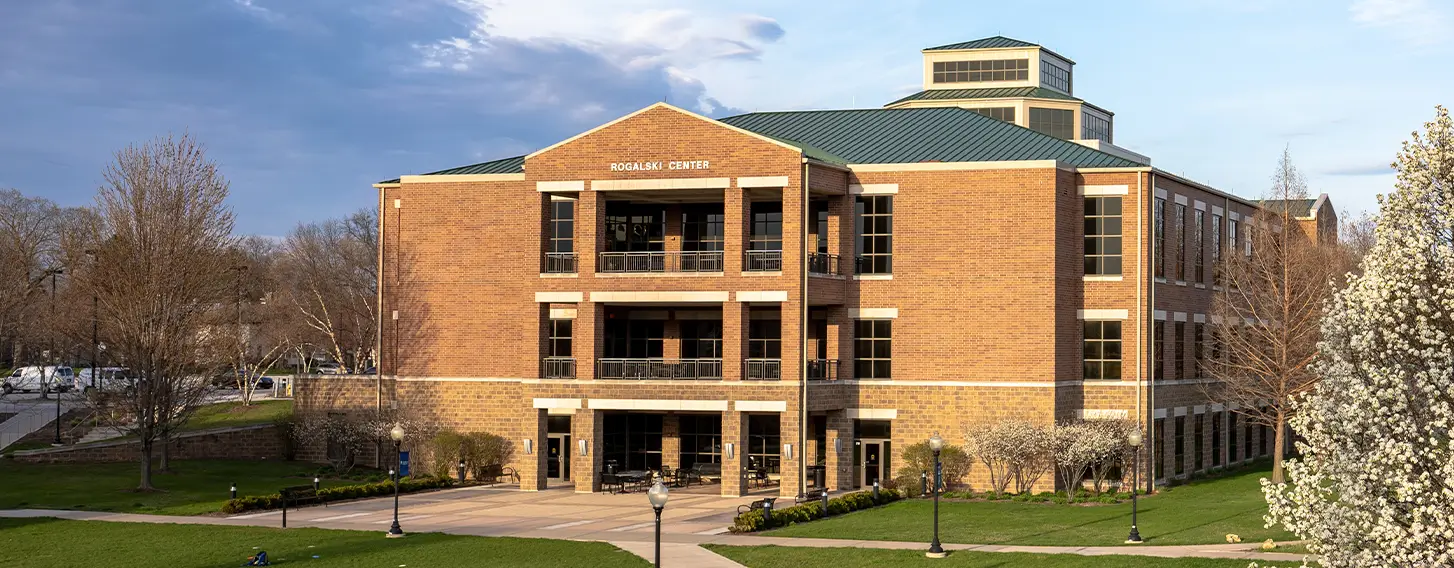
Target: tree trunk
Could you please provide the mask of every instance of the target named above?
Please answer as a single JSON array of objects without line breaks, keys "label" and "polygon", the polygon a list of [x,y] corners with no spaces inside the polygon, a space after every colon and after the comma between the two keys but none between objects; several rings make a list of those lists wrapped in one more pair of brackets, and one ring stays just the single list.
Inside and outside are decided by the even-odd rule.
[{"label": "tree trunk", "polygon": [[153,450],[153,443],[143,438],[140,447],[141,454],[140,458],[141,472],[140,483],[137,490],[144,491],[150,491],[154,490],[152,483],[152,472],[151,461]]},{"label": "tree trunk", "polygon": [[1273,484],[1280,484],[1284,483],[1283,467],[1284,453],[1284,447],[1285,443],[1284,439],[1286,427],[1285,424],[1285,415],[1283,411],[1279,410],[1277,414],[1274,438],[1273,461],[1271,480]]},{"label": "tree trunk", "polygon": [[160,440],[162,444],[161,449],[159,471],[163,473],[171,473],[170,466],[170,437],[168,433],[163,433]]}]

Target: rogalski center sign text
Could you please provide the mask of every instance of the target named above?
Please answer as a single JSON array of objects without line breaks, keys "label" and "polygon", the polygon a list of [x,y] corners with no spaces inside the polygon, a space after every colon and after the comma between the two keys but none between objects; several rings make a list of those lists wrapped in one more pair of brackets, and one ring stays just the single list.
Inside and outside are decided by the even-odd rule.
[{"label": "rogalski center sign text", "polygon": [[661,161],[639,162],[614,162],[610,164],[610,171],[617,172],[645,171],[680,170],[702,170],[709,169],[710,165],[708,160],[687,160],[685,161]]}]

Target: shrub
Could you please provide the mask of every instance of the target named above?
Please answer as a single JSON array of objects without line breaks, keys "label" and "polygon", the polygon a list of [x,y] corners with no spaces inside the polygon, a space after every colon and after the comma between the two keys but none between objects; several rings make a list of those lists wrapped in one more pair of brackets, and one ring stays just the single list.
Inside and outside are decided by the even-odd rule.
[{"label": "shrub", "polygon": [[[393,494],[394,486],[391,480],[370,483],[323,488],[316,492],[320,500],[326,502],[389,495]],[[229,500],[222,508],[222,513],[233,514],[256,510],[278,509],[282,507],[282,497],[278,494],[250,496]],[[446,477],[423,476],[423,477],[407,477],[399,480],[399,492],[404,493],[447,487],[453,483]]]},{"label": "shrub", "polygon": [[463,459],[467,437],[455,431],[446,429],[438,432],[431,438],[428,448],[429,465],[428,471],[436,477],[449,477],[459,460]]},{"label": "shrub", "polygon": [[293,419],[291,415],[287,416],[281,417],[274,420],[275,429],[279,436],[279,440],[283,459],[287,461],[292,461],[296,459],[297,453],[296,434],[297,424]]},{"label": "shrub", "polygon": [[486,432],[474,432],[465,436],[461,450],[468,469],[472,472],[476,479],[483,479],[485,475],[485,467],[495,465],[503,466],[511,461],[514,449],[510,441],[498,435]]},{"label": "shrub", "polygon": [[[934,458],[927,441],[910,445],[904,448],[902,456],[903,464],[895,481],[898,487],[919,488],[920,472],[929,472],[932,484]],[[960,486],[973,465],[972,459],[961,447],[945,443],[940,456],[944,479],[944,488],[947,489]]]},{"label": "shrub", "polygon": [[[736,533],[755,532],[814,520],[822,518],[822,506],[819,500],[799,505],[773,510],[770,525],[761,509],[737,515],[730,530]],[[903,498],[899,491],[881,489],[879,501],[875,503],[871,492],[867,491],[852,493],[828,499],[828,514],[838,515],[896,501]]]},{"label": "shrub", "polygon": [[1015,486],[1015,493],[1028,492],[1051,466],[1050,435],[1046,427],[1019,420],[1008,420],[989,426],[966,427],[966,449],[986,467],[991,479],[991,491],[1002,494],[1012,481]]}]

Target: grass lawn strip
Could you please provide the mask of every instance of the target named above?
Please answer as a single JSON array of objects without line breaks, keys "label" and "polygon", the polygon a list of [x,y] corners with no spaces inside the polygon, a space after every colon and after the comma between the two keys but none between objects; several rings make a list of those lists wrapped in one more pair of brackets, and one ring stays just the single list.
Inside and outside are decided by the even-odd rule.
[{"label": "grass lawn strip", "polygon": [[245,407],[236,402],[225,402],[206,405],[199,407],[192,416],[182,427],[181,431],[193,431],[218,428],[244,426],[262,424],[270,424],[277,420],[291,415],[293,411],[293,400],[262,400]]},{"label": "grass lawn strip", "polygon": [[1153,568],[1245,568],[1250,561],[1238,559],[1170,558],[1138,556],[1086,556],[1076,555],[954,551],[946,559],[929,559],[920,551],[878,549],[759,546],[746,547],[709,544],[704,546],[714,552],[751,568],[800,568],[814,566],[846,568],[893,566],[914,566],[968,568],[1095,568],[1122,567]]},{"label": "grass lawn strip", "polygon": [[[318,465],[299,462],[200,460],[175,461],[170,474],[154,473],[153,483],[160,491],[149,493],[134,492],[139,480],[139,464],[131,462],[95,464],[27,464],[0,459],[0,509],[37,508],[173,515],[194,515],[218,512],[229,499],[229,486],[235,482],[240,496],[273,494],[283,487],[310,484]],[[321,479],[323,487],[362,483],[356,480]]]},{"label": "grass lawn strip", "polygon": [[[1123,544],[1131,523],[1131,503],[1085,506],[995,501],[940,502],[940,541],[954,543],[1071,546],[1110,546]],[[1226,543],[1226,534],[1238,534],[1244,543],[1255,544],[1269,538],[1279,541],[1298,540],[1295,536],[1279,529],[1262,528],[1267,508],[1257,479],[1267,475],[1267,468],[1257,467],[1219,478],[1166,489],[1161,494],[1140,498],[1138,523],[1141,535],[1148,544],[1165,545]],[[932,528],[932,502],[924,499],[914,499],[818,521],[794,525],[758,534],[768,536],[928,542]]]},{"label": "grass lawn strip", "polygon": [[0,532],[6,541],[0,566],[24,566],[28,568],[69,568],[77,566],[105,566],[109,568],[175,568],[239,566],[260,550],[266,551],[275,566],[299,565],[314,568],[391,567],[403,566],[425,568],[480,567],[605,568],[650,566],[645,560],[608,544],[537,539],[495,538],[424,533],[410,534],[404,539],[385,539],[382,531],[346,531],[306,528],[280,529],[253,527],[78,521],[44,518],[36,519],[0,519]]}]

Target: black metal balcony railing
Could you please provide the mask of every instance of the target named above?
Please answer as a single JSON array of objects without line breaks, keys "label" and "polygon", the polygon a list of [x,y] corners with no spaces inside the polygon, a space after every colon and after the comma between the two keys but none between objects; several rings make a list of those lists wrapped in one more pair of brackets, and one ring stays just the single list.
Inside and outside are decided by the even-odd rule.
[{"label": "black metal balcony railing", "polygon": [[577,257],[575,253],[553,253],[545,253],[544,272],[554,274],[572,274],[577,272]]},{"label": "black metal balcony railing", "polygon": [[688,359],[670,360],[655,358],[614,358],[598,360],[598,379],[627,380],[682,379],[699,380],[718,380],[722,378],[722,359]]},{"label": "black metal balcony railing", "polygon": [[840,275],[840,267],[839,256],[835,254],[821,253],[811,253],[808,258],[808,270],[809,274],[825,275]]},{"label": "black metal balcony railing", "polygon": [[652,251],[642,252],[603,252],[599,254],[599,265],[596,272],[605,273],[652,273],[675,272],[723,272],[723,253],[719,251],[682,251],[676,252]]},{"label": "black metal balcony railing", "polygon": [[808,380],[817,380],[834,381],[838,379],[838,374],[839,360],[833,359],[809,359],[807,363],[806,371]]},{"label": "black metal balcony railing", "polygon": [[553,379],[572,379],[576,378],[576,366],[575,359],[570,357],[547,357],[543,359],[542,378]]},{"label": "black metal balcony railing", "polygon": [[748,380],[781,380],[781,359],[759,359],[745,359],[744,379]]},{"label": "black metal balcony railing", "polygon": [[744,252],[744,260],[743,271],[754,272],[780,272],[782,269],[782,250],[750,250]]}]

